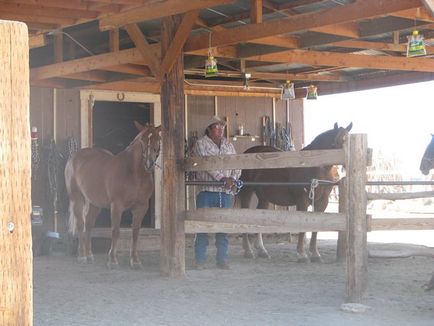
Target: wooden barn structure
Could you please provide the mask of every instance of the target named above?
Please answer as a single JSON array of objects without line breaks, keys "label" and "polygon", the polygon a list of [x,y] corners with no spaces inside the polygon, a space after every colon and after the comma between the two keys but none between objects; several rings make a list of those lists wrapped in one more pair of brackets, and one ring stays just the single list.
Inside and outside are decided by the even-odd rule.
[{"label": "wooden barn structure", "polygon": [[[166,0],[0,0],[0,20],[24,22],[27,26],[29,36],[23,41],[21,28],[2,28],[0,42],[3,66],[7,68],[2,80],[3,97],[10,100],[17,97],[18,87],[27,88],[26,83],[19,80],[15,85],[9,81],[28,74],[30,86],[30,119],[11,120],[8,113],[1,120],[3,136],[14,139],[20,135],[30,139],[30,134],[21,129],[3,128],[17,122],[36,128],[41,157],[32,158],[32,168],[44,170],[33,181],[32,202],[52,209],[50,225],[54,230],[62,227],[56,212],[61,211],[60,194],[53,195],[62,182],[52,174],[48,186],[44,183],[49,172],[46,166],[67,157],[75,146],[109,146],[112,151],[122,147],[129,137],[128,123],[136,119],[163,125],[162,169],[156,171],[157,185],[149,225],[161,229],[161,271],[163,275],[174,276],[184,275],[184,219],[190,217],[185,208],[185,172],[189,163],[185,159],[185,142],[203,132],[202,122],[213,113],[228,118],[228,136],[235,136],[240,123],[249,135],[237,135],[236,146],[239,153],[251,145],[264,142],[263,132],[267,120],[291,130],[296,150],[303,145],[303,101],[310,85],[317,87],[319,96],[329,94],[433,80],[434,2],[429,0]],[[425,39],[425,54],[417,57],[407,57],[407,41],[416,28]],[[5,311],[1,302],[3,320],[6,325],[22,318],[20,324],[31,324],[26,317],[32,309]],[[6,228],[9,218],[2,217],[0,255],[13,249],[10,234],[18,234]],[[30,72],[22,71],[10,55],[27,47],[27,40],[29,48]],[[205,61],[211,56],[217,59],[218,73],[209,79],[204,76]],[[296,99],[281,100],[282,87],[288,80],[294,84]],[[2,173],[0,193],[7,193],[12,185]],[[349,296],[356,300],[363,294],[363,284],[356,283],[356,292]],[[356,137],[354,143],[364,144],[363,137]],[[11,270],[22,260],[11,260]],[[23,144],[23,161],[29,159]],[[23,242],[30,241],[28,232],[23,235]],[[4,100],[12,111],[14,103]],[[8,210],[18,201],[11,199]],[[15,256],[31,254],[25,250]],[[346,160],[340,155],[337,164]],[[1,152],[0,158],[10,157]]]}]

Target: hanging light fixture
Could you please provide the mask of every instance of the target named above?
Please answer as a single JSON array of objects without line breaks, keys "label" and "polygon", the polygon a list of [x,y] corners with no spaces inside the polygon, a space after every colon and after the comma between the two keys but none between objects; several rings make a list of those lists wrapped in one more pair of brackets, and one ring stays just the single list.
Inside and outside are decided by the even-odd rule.
[{"label": "hanging light fixture", "polygon": [[295,99],[295,95],[294,84],[287,80],[282,86],[281,95],[281,99],[284,100],[291,100]]},{"label": "hanging light fixture", "polygon": [[217,75],[218,74],[217,61],[212,54],[211,41],[211,31],[209,34],[209,43],[208,56],[206,60],[205,61],[205,77],[213,77]]},{"label": "hanging light fixture", "polygon": [[317,86],[313,85],[310,85],[307,90],[307,94],[306,99],[309,100],[316,100],[318,96],[317,90]]},{"label": "hanging light fixture", "polygon": [[408,36],[407,51],[407,57],[412,57],[417,56],[426,55],[426,50],[423,35],[419,34],[419,30],[413,30],[412,35]]}]

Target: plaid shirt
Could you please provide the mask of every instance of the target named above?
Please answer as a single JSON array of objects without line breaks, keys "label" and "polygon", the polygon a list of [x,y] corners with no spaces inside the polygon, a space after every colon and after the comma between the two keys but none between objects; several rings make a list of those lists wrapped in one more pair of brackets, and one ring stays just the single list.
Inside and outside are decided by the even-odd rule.
[{"label": "plaid shirt", "polygon": [[[206,135],[198,139],[193,148],[191,155],[194,156],[215,156],[236,154],[234,146],[225,138],[222,139],[220,148]],[[231,177],[237,180],[241,174],[241,170],[237,169],[232,170],[222,170],[204,171],[200,171],[196,172],[196,180],[203,181],[219,181],[225,177]],[[222,192],[226,192],[231,193],[223,187],[217,186],[200,186],[199,189],[201,191]]]}]

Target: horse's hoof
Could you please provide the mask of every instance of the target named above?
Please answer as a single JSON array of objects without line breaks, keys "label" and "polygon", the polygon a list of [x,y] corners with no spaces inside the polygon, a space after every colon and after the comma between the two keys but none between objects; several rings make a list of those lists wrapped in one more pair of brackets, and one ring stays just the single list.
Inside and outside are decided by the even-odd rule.
[{"label": "horse's hoof", "polygon": [[78,256],[77,258],[77,262],[80,264],[86,264],[87,262],[87,257],[85,256]]},{"label": "horse's hoof", "polygon": [[269,252],[263,251],[259,251],[258,253],[258,257],[263,258],[269,259],[271,258],[269,254],[267,253]]},{"label": "horse's hoof", "polygon": [[139,262],[133,262],[131,259],[130,264],[131,269],[136,270],[141,270],[142,268],[142,264],[139,260]]},{"label": "horse's hoof", "polygon": [[298,263],[307,263],[309,262],[309,258],[306,256],[299,256],[297,260]]},{"label": "horse's hoof", "polygon": [[250,251],[249,253],[249,251],[245,251],[244,254],[244,258],[250,259],[254,259],[255,258],[254,254]]},{"label": "horse's hoof", "polygon": [[119,265],[119,263],[117,262],[108,261],[107,263],[107,267],[109,270],[118,269]]},{"label": "horse's hoof", "polygon": [[86,257],[86,260],[87,264],[93,264],[95,260],[93,255],[90,255]]},{"label": "horse's hoof", "polygon": [[312,256],[311,258],[310,256],[310,261],[313,263],[321,263],[323,262],[321,256]]}]

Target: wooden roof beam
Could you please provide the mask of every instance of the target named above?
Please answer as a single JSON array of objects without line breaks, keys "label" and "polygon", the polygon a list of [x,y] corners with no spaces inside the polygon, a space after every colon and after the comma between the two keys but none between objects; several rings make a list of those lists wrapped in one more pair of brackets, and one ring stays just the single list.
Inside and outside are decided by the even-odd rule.
[{"label": "wooden roof beam", "polygon": [[234,2],[234,0],[191,0],[187,1],[169,0],[164,1],[149,2],[142,6],[116,14],[104,16],[99,21],[100,30],[107,30],[133,23],[137,23],[143,21],[178,14],[197,9],[200,9]]},{"label": "wooden roof beam", "polygon": [[155,53],[153,53],[151,45],[147,41],[137,24],[127,24],[125,28],[136,47],[140,52],[143,57],[147,63],[154,76],[158,79],[160,79],[160,62],[158,58]]},{"label": "wooden roof beam", "polygon": [[161,76],[163,77],[170,72],[177,58],[182,54],[182,50],[185,43],[197,19],[199,14],[199,10],[197,9],[188,12],[184,15],[182,20],[170,45],[161,64]]},{"label": "wooden roof beam", "polygon": [[262,23],[262,14],[263,0],[250,0],[250,22],[253,24]]},{"label": "wooden roof beam", "polygon": [[434,18],[434,0],[421,0],[426,9],[431,15],[432,18]]},{"label": "wooden roof beam", "polygon": [[45,17],[54,17],[68,19],[74,19],[74,21],[80,19],[95,19],[99,13],[95,11],[77,9],[75,8],[68,8],[68,10],[64,10],[64,8],[59,8],[51,7],[44,5],[32,5],[13,3],[6,3],[2,2],[0,6],[0,12],[8,13],[12,13],[20,15],[27,15]]},{"label": "wooden roof beam", "polygon": [[[397,11],[420,7],[420,0],[414,0],[390,1],[365,0],[363,1],[358,1],[352,4],[316,12],[299,15],[286,19],[264,22],[260,24],[254,24],[246,25],[219,32],[214,33],[213,38],[213,44],[220,46],[246,42],[261,38],[310,29],[323,26],[351,22],[357,20],[386,15]],[[200,35],[196,36],[191,36],[187,42],[185,48],[186,51],[192,51],[200,49],[207,48],[208,43],[207,35]]]},{"label": "wooden roof beam", "polygon": [[283,52],[257,56],[253,56],[248,58],[250,60],[273,62],[305,64],[315,66],[332,66],[374,69],[412,71],[427,72],[434,72],[434,60],[426,58],[415,58],[380,56],[374,56],[343,53],[323,52],[299,50],[292,50]]},{"label": "wooden roof beam", "polygon": [[46,45],[46,42],[45,38],[43,34],[36,34],[38,35],[29,36],[29,46],[31,49],[34,48],[41,47]]},{"label": "wooden roof beam", "polygon": [[32,68],[30,72],[30,76],[32,80],[48,79],[49,78],[60,77],[76,73],[99,69],[106,67],[131,63],[143,63],[143,58],[138,49],[134,48],[132,49],[122,50],[118,52],[108,53],[73,60],[49,65],[35,68]]}]

